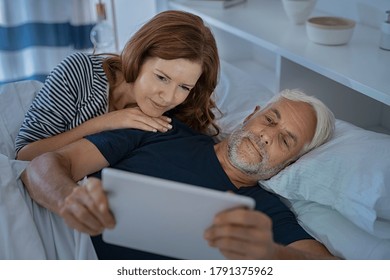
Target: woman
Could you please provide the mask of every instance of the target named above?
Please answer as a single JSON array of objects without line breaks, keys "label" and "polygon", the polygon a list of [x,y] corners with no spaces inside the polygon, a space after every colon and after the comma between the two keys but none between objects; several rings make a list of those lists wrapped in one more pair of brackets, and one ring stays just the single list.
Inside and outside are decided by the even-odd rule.
[{"label": "woman", "polygon": [[55,68],[45,82],[27,113],[16,140],[17,160],[30,160],[42,153],[58,149],[87,135],[105,130],[121,128],[135,128],[145,130],[164,132],[171,128],[169,118],[163,114],[169,111],[169,115],[174,116],[199,132],[207,132],[211,126],[218,134],[218,129],[214,122],[214,115],[211,110],[216,105],[210,97],[217,84],[219,69],[219,58],[215,40],[210,30],[198,16],[180,11],[166,11],[158,14],[138,30],[128,42],[120,55],[110,54],[106,56],[77,53],[70,55]]}]

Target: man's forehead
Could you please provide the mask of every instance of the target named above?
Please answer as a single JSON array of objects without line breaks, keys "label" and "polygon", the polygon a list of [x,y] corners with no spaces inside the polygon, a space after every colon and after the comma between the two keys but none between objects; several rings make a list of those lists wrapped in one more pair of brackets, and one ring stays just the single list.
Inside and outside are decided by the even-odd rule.
[{"label": "man's forehead", "polygon": [[268,114],[272,114],[279,120],[283,121],[284,125],[288,125],[288,130],[299,138],[303,137],[306,141],[311,138],[314,134],[316,122],[316,118],[314,108],[308,103],[300,101],[293,101],[283,97],[278,100],[268,105],[261,111],[259,115]]},{"label": "man's forehead", "polygon": [[280,99],[276,101],[266,105],[263,109],[258,112],[259,113],[258,115],[271,112],[275,114],[279,119],[281,118],[281,114],[279,108],[281,105],[282,99]]},{"label": "man's forehead", "polygon": [[305,108],[306,109],[311,110],[311,105],[305,102],[300,101],[296,101],[281,97],[280,99],[274,102],[269,104],[264,108],[263,112],[268,112],[270,111],[274,113],[278,118],[282,118],[283,116],[281,115],[287,114],[293,112],[298,113],[300,116],[300,113],[304,114],[304,112],[300,111]]}]

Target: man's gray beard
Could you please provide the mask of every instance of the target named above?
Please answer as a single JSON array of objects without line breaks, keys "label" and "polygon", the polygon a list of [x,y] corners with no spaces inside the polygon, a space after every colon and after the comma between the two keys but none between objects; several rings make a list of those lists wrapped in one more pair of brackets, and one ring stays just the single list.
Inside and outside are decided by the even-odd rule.
[{"label": "man's gray beard", "polygon": [[[245,174],[257,180],[263,180],[268,179],[278,173],[282,169],[284,168],[284,163],[280,164],[272,168],[269,167],[269,156],[264,147],[265,145],[262,143],[260,138],[254,134],[248,131],[244,131],[242,128],[234,131],[230,136],[228,140],[228,157],[232,165]],[[256,162],[252,163],[246,161],[240,153],[240,147],[244,138],[250,138],[252,142],[258,149],[262,158],[262,162]]]}]

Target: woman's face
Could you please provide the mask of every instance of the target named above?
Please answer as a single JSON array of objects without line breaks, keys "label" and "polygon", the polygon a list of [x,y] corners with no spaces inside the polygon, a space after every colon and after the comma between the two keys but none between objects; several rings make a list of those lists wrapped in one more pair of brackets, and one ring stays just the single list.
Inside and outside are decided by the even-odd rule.
[{"label": "woman's face", "polygon": [[202,73],[202,68],[200,63],[194,62],[184,59],[165,60],[157,57],[153,57],[146,60],[142,66],[139,74],[133,85],[133,90],[135,101],[143,112],[150,116],[157,117],[185,101],[191,90],[194,86]]}]

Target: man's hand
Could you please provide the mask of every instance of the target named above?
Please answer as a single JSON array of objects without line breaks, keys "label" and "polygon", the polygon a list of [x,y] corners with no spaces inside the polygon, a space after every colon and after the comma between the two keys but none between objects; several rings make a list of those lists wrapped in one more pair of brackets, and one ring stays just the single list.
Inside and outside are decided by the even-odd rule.
[{"label": "man's hand", "polygon": [[106,228],[113,228],[115,224],[115,221],[113,216],[109,209],[107,197],[101,184],[101,180],[94,178],[90,178],[81,186],[74,188],[71,194],[67,196],[60,208],[60,214],[64,219],[68,226],[91,235],[98,235]]},{"label": "man's hand", "polygon": [[272,259],[275,255],[278,246],[273,242],[272,223],[269,217],[260,212],[240,208],[219,213],[214,219],[213,224],[210,228],[205,231],[205,238],[209,243],[210,246],[218,248],[225,257],[229,259]]}]

